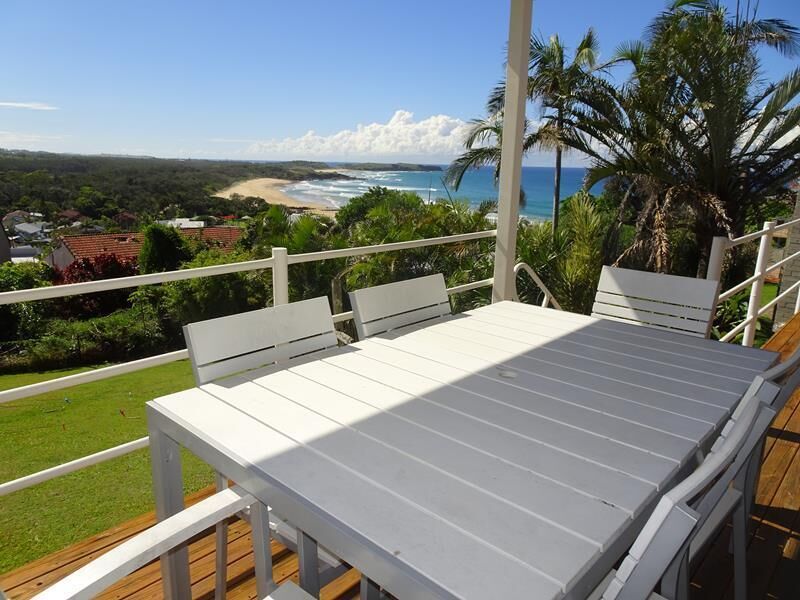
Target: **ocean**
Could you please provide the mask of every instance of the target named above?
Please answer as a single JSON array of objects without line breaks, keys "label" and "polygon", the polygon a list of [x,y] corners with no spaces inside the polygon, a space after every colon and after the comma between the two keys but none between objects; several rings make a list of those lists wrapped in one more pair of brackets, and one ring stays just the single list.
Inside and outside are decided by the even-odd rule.
[{"label": "ocean", "polygon": [[[286,194],[301,201],[322,203],[340,207],[351,198],[364,193],[373,185],[415,192],[425,200],[448,197],[442,181],[445,171],[365,171],[343,170],[342,173],[355,179],[314,180],[295,183],[282,189]],[[526,194],[526,205],[520,209],[520,214],[532,220],[545,220],[551,217],[554,174],[554,169],[549,167],[522,167],[522,186]],[[494,184],[493,168],[486,167],[467,172],[458,191],[450,190],[452,197],[467,200],[476,207],[483,200],[497,200],[497,189]],[[572,195],[581,188],[585,172],[583,168],[562,168],[561,199]]]}]

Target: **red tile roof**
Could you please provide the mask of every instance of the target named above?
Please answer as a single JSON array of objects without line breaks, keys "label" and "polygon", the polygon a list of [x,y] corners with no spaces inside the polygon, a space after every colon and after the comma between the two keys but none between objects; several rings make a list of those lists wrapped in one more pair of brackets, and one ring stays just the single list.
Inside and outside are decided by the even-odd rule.
[{"label": "red tile roof", "polygon": [[76,260],[88,258],[89,259],[105,254],[113,254],[121,258],[137,258],[142,245],[143,234],[139,233],[122,233],[120,234],[98,234],[67,236],[61,238],[62,243],[67,247]]},{"label": "red tile roof", "polygon": [[243,233],[243,229],[236,227],[209,227],[185,229],[178,230],[184,235],[189,238],[196,238],[209,243],[209,245],[221,247],[222,249],[231,250]]},{"label": "red tile roof", "polygon": [[[121,233],[119,234],[100,234],[65,236],[61,238],[62,243],[67,247],[75,259],[92,258],[105,254],[113,254],[122,258],[131,258],[138,257],[142,245],[143,233]],[[232,250],[235,244],[242,235],[242,229],[237,227],[208,227],[195,229],[177,230],[183,235],[189,238],[198,238],[226,251]]]}]

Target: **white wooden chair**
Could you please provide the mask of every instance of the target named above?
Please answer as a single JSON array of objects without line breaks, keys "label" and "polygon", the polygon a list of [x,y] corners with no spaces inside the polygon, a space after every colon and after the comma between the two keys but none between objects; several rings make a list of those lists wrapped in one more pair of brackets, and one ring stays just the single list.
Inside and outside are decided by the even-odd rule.
[{"label": "white wooden chair", "polygon": [[[800,384],[800,349],[797,349],[784,361],[755,377],[740,403],[740,407],[745,399],[755,394],[768,382],[780,386],[779,391],[770,404],[777,414],[782,410]],[[764,437],[762,438],[758,446],[753,453],[745,472],[739,474],[739,484],[743,489],[745,504],[745,514],[749,516],[752,512],[763,458]]]},{"label": "white wooden chair", "polygon": [[337,346],[337,339],[329,305],[325,296],[313,299],[271,307],[189,324],[183,328],[185,338],[197,386],[240,372],[287,360]]},{"label": "white wooden chair", "polygon": [[296,600],[312,598],[298,589],[280,589],[269,596],[274,587],[270,550],[269,531],[263,516],[267,514],[266,507],[241,489],[235,486],[226,489],[189,507],[131,538],[85,565],[35,596],[37,600],[75,600],[92,598],[114,583],[171,550],[186,544],[190,539],[249,506],[253,508],[253,541],[257,590],[259,597],[277,600]]},{"label": "white wooden chair", "polygon": [[442,317],[452,313],[443,274],[438,274],[357,290],[349,293],[350,300],[354,315],[354,320],[359,340],[405,326]]},{"label": "white wooden chair", "polygon": [[[726,514],[743,510],[742,495],[733,485],[737,470],[747,463],[748,455],[771,422],[774,412],[766,403],[772,399],[768,396],[778,391],[768,383],[764,389],[751,397],[735,420],[731,419],[701,465],[693,473],[662,497],[618,570],[612,572],[589,596],[589,600],[639,600],[646,598],[684,599],[688,597],[689,573],[693,547],[697,548],[701,536],[708,538],[727,521],[719,519],[718,506],[726,504]],[[734,536],[743,543],[734,554],[736,577],[736,600],[744,598],[746,593],[746,563],[744,551],[744,532],[736,527],[740,520],[734,519]],[[652,593],[661,579],[661,596]]]},{"label": "white wooden chair", "polygon": [[592,316],[667,330],[704,338],[709,335],[714,314],[719,282],[708,280],[653,273],[603,266],[592,310]]},{"label": "white wooden chair", "polygon": [[[336,347],[338,342],[327,297],[311,299],[188,324],[183,329],[193,371],[198,386],[241,372],[276,363],[286,363],[296,358]],[[270,526],[275,534],[289,549],[296,550],[298,530],[270,511]],[[326,580],[334,577],[345,568],[340,560],[321,548],[318,555],[322,561]],[[219,526],[217,530],[216,544],[218,561],[225,561],[227,549],[227,528]],[[224,489],[228,483],[226,478],[217,474],[217,489]]]}]

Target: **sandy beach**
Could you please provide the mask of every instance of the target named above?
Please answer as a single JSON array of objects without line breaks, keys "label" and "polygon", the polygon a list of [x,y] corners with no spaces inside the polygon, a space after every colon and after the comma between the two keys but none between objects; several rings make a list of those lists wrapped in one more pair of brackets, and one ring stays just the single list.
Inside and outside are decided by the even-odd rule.
[{"label": "sandy beach", "polygon": [[234,193],[245,197],[249,196],[261,198],[269,204],[279,204],[296,209],[301,209],[331,217],[335,217],[336,209],[326,204],[300,201],[285,194],[281,189],[296,182],[288,180],[273,178],[257,178],[240,182],[216,193],[215,195],[224,198],[230,198]]}]

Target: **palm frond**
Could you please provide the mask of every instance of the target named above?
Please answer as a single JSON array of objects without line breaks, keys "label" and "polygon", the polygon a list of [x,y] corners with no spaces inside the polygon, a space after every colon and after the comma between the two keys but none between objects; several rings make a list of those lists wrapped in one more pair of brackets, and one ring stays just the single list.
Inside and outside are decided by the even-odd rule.
[{"label": "palm frond", "polygon": [[794,57],[800,55],[800,30],[783,19],[762,19],[760,20],[751,20],[744,23],[743,28],[748,41],[762,43],[788,57]]},{"label": "palm frond", "polygon": [[445,174],[445,180],[456,190],[458,190],[463,178],[467,171],[485,166],[498,165],[499,169],[500,155],[500,146],[488,146],[486,147],[471,148],[454,160],[448,168]]}]

